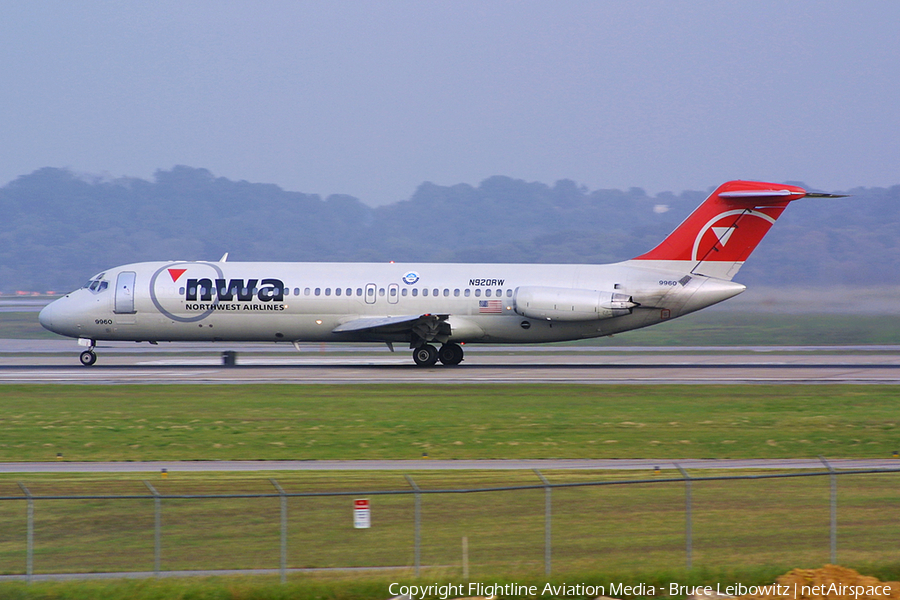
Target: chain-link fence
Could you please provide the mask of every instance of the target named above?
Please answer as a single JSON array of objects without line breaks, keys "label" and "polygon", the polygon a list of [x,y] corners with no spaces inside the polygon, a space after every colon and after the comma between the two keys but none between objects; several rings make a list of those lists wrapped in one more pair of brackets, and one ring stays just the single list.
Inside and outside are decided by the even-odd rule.
[{"label": "chain-link fence", "polygon": [[[232,570],[280,572],[282,580],[295,569],[407,567],[419,576],[423,569],[436,567],[468,577],[524,572],[563,573],[687,567],[829,562],[872,563],[896,558],[900,536],[900,469],[826,470],[735,475],[677,472],[630,475],[589,472],[519,473],[506,485],[459,486],[459,476],[405,475],[392,486],[382,481],[371,488],[346,489],[337,480],[297,481],[287,478],[245,481],[214,479],[179,482],[123,481],[0,483],[0,573],[32,578],[39,573],[164,573]],[[354,528],[367,519],[354,519],[367,503],[369,528]]]}]

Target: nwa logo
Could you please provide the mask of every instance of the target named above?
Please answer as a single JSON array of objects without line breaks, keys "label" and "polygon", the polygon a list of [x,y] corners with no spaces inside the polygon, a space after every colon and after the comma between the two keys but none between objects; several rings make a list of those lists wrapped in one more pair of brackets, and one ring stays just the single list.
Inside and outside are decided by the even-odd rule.
[{"label": "nwa logo", "polygon": [[212,302],[214,294],[218,301],[230,301],[249,302],[255,299],[264,302],[282,302],[284,298],[284,284],[281,280],[273,278],[260,279],[231,279],[189,278],[186,283],[185,294],[185,301]]},{"label": "nwa logo", "polygon": [[188,262],[167,263],[156,270],[150,278],[150,299],[157,310],[173,321],[183,323],[195,323],[203,320],[215,313],[239,311],[283,311],[288,307],[284,302],[285,286],[282,280],[274,278],[227,279],[220,265],[216,263]]}]

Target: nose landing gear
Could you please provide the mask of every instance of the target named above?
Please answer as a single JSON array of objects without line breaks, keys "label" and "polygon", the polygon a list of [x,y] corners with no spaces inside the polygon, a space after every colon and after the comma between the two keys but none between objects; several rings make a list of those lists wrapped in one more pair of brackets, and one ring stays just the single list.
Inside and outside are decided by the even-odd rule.
[{"label": "nose landing gear", "polygon": [[95,342],[94,340],[87,340],[82,337],[79,341],[79,345],[87,345],[88,349],[84,350],[80,355],[80,361],[83,366],[93,366],[98,358],[94,352]]}]

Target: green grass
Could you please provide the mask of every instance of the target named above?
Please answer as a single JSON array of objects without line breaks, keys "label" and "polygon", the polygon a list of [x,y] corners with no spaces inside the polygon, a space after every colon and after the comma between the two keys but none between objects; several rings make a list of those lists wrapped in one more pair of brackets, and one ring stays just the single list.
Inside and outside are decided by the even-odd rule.
[{"label": "green grass", "polygon": [[[644,329],[628,332],[611,337],[579,341],[573,345],[631,346],[719,346],[764,345],[892,345],[900,343],[900,315],[798,314],[776,314],[761,312],[708,311],[694,314]],[[43,329],[38,322],[38,312],[0,312],[0,338],[35,339],[63,339],[57,335]]]},{"label": "green grass", "polygon": [[[391,577],[382,575],[292,575],[285,586],[269,577],[222,577],[186,580],[96,581],[59,583],[7,584],[0,589],[0,598],[7,600],[80,600],[100,598],[107,600],[157,600],[162,599],[223,600],[305,600],[384,599],[390,597],[389,588],[392,583],[428,585],[433,584],[460,583],[459,578],[445,573],[428,572],[425,577],[417,580],[408,572]],[[690,586],[715,585],[720,582],[723,587],[738,582],[748,585],[763,585],[772,583],[777,577],[791,569],[793,565],[769,565],[771,566],[731,569],[655,570],[647,572],[619,572],[604,570],[572,574],[564,578],[559,577],[543,578],[531,571],[491,578],[490,583],[504,584],[535,585],[542,591],[548,581],[555,585],[579,583],[585,585],[609,585],[613,583],[635,586],[641,584],[667,590],[670,582]],[[858,570],[867,575],[880,576],[883,581],[900,579],[900,564],[881,567],[863,565]],[[552,594],[538,597],[553,599]]]},{"label": "green grass", "polygon": [[[829,481],[827,477],[746,481],[698,481],[693,484],[693,563],[696,568],[720,570],[777,565],[818,565],[829,561]],[[685,567],[684,484],[659,482],[597,487],[559,488],[552,491],[553,572],[558,576],[584,573],[677,571]],[[477,581],[520,573],[543,574],[545,497],[543,489],[461,494],[427,494],[422,497],[421,562],[431,572],[457,581],[462,577],[461,539],[467,537],[471,579]],[[35,572],[153,571],[153,502],[148,498],[129,500],[35,500]],[[353,496],[294,498],[288,500],[288,567],[411,567],[414,563],[414,496],[398,496],[370,495],[373,528],[355,531],[351,518]],[[277,568],[279,563],[279,499],[163,499],[162,504],[162,570]],[[838,481],[839,559],[842,564],[890,565],[900,528],[896,474],[841,476]],[[277,480],[287,492],[411,490],[401,473],[291,473],[278,473]],[[264,474],[174,474],[166,480],[154,477],[152,483],[161,494],[270,493],[275,489]],[[140,479],[108,475],[55,476],[33,475],[19,477],[36,497],[57,494],[148,494]],[[423,489],[478,488],[538,483],[533,472],[411,472],[412,479]],[[25,501],[0,501],[0,573],[22,573],[25,559]],[[650,473],[546,471],[551,483],[651,479]],[[22,495],[10,476],[0,478],[0,496]]]},{"label": "green grass", "polygon": [[[597,386],[566,385],[366,386],[90,386],[8,385],[0,388],[0,461],[55,460],[58,451],[68,460],[392,458],[443,458],[624,457],[682,458],[705,457],[887,456],[900,446],[896,424],[897,386]],[[817,566],[828,561],[829,479],[798,478],[776,480],[695,482],[693,486],[694,571],[684,572],[684,485],[677,482],[553,490],[553,565],[556,581],[597,581],[598,573],[624,573],[637,583],[683,576],[682,584],[699,574],[731,583],[765,572],[768,579],[795,566]],[[467,537],[472,581],[539,579],[543,574],[544,490],[422,496],[422,560],[424,581],[461,578],[461,538]],[[145,499],[35,501],[35,572],[153,570],[153,501]],[[220,499],[162,501],[162,569],[278,568],[280,499]],[[373,529],[352,529],[352,497],[291,498],[288,502],[289,567],[412,566],[414,497],[371,495]],[[385,575],[292,575],[289,586],[231,578],[192,582],[80,583],[0,586],[0,597],[189,597],[193,598],[384,597]],[[892,572],[900,521],[896,475],[852,475],[838,479],[839,562]],[[409,490],[401,472],[281,472],[264,474],[155,474],[147,476],[162,494],[271,492],[273,475],[288,492]],[[140,476],[109,474],[56,475],[19,474],[0,477],[0,496],[20,496],[19,480],[35,495],[148,494]],[[22,573],[25,567],[25,500],[0,501],[0,573]],[[422,489],[476,488],[537,483],[533,472],[410,472]],[[654,477],[651,472],[544,472],[553,483]],[[391,576],[410,583],[409,570]]]},{"label": "green grass", "polygon": [[60,336],[44,329],[38,321],[38,312],[0,312],[0,338],[7,339],[62,339]]},{"label": "green grass", "polygon": [[593,344],[617,346],[786,346],[809,345],[818,346],[841,345],[900,345],[900,315],[788,314],[721,312],[712,311],[693,314],[654,326],[592,341]]},{"label": "green grass", "polygon": [[5,385],[0,396],[0,461],[55,460],[59,452],[65,460],[341,459],[409,458],[475,459],[482,458],[730,458],[837,457],[887,457],[900,448],[896,386],[698,386],[509,385],[409,386],[373,385],[195,385],[127,386]]}]

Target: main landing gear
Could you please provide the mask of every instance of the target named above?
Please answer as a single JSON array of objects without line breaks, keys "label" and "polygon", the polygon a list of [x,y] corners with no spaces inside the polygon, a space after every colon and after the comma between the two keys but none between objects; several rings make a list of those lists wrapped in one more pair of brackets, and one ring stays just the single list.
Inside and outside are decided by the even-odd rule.
[{"label": "main landing gear", "polygon": [[452,366],[460,364],[464,356],[464,352],[461,346],[455,343],[448,343],[441,346],[440,351],[428,343],[413,350],[413,359],[418,366],[428,367],[433,366],[439,361],[445,365]]}]

